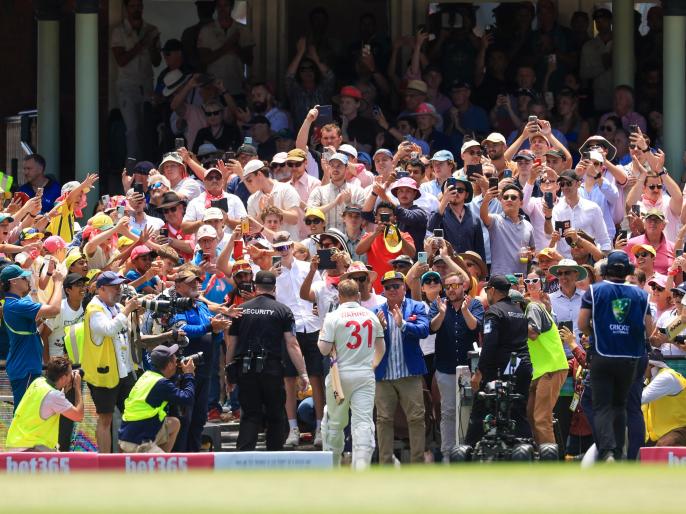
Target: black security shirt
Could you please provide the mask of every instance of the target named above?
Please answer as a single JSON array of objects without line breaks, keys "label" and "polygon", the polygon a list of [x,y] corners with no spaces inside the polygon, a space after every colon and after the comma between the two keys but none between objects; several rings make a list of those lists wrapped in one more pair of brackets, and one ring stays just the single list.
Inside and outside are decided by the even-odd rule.
[{"label": "black security shirt", "polygon": [[529,358],[527,342],[528,332],[528,324],[526,316],[518,304],[513,303],[508,297],[490,306],[484,317],[484,338],[478,367],[486,381],[494,380],[497,376],[497,370],[503,371],[509,362],[511,353],[515,352],[520,359],[529,362]]},{"label": "black security shirt", "polygon": [[268,352],[269,357],[282,357],[284,340],[283,333],[288,332],[294,333],[295,321],[291,309],[268,295],[261,295],[242,304],[242,316],[234,320],[229,330],[229,334],[238,338],[235,354],[237,356],[244,355],[252,351],[258,353],[263,349]]}]

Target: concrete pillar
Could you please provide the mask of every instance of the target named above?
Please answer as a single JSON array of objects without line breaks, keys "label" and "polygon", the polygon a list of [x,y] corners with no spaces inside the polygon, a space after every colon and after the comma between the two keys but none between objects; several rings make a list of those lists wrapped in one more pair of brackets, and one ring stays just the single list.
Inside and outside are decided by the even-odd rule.
[{"label": "concrete pillar", "polygon": [[60,80],[59,69],[59,21],[61,14],[61,0],[56,2],[35,2],[35,12],[37,20],[37,94],[36,103],[38,112],[37,127],[37,150],[47,161],[47,172],[60,181],[60,120],[59,87]]},{"label": "concrete pillar", "polygon": [[663,134],[666,158],[665,166],[674,179],[679,182],[683,172],[682,158],[685,148],[684,134],[686,133],[686,89],[685,85],[686,75],[686,4],[679,0],[664,1],[663,44]]},{"label": "concrete pillar", "polygon": [[614,85],[628,85],[633,87],[634,83],[634,0],[612,0],[612,22],[613,80]]},{"label": "concrete pillar", "polygon": [[[99,106],[98,83],[99,79],[98,56],[98,0],[81,0],[76,2],[75,29],[75,169],[75,180],[83,181],[88,173],[99,171]],[[97,184],[88,196],[90,206],[95,204],[98,189]]]}]

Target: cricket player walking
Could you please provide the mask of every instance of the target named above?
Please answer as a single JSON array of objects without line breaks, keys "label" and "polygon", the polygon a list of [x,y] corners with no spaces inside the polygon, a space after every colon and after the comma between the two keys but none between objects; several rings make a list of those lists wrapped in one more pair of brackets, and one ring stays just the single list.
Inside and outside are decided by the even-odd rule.
[{"label": "cricket player walking", "polygon": [[385,352],[384,333],[378,318],[369,310],[361,306],[358,284],[355,280],[347,279],[338,283],[339,307],[326,315],[319,337],[318,346],[323,355],[332,355],[332,368],[326,379],[326,406],[322,424],[323,449],[333,451],[334,465],[339,466],[344,445],[344,430],[348,423],[348,412],[352,409],[351,430],[353,440],[352,467],[358,470],[368,468],[375,446],[375,434],[373,416],[375,389],[374,370],[381,360]]}]

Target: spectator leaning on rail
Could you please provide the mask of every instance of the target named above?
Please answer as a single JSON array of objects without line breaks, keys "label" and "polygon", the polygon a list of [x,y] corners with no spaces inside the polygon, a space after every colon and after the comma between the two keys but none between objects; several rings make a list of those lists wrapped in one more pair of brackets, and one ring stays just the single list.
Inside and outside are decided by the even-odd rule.
[{"label": "spectator leaning on rail", "polygon": [[[170,402],[178,406],[190,407],[193,403],[195,394],[194,379],[195,364],[192,358],[179,362],[177,357],[178,345],[159,345],[150,352],[150,359],[153,369],[145,372],[137,381],[125,402],[125,409],[119,434],[119,446],[124,453],[151,453],[170,452],[174,444],[180,429],[180,422],[178,418],[167,415],[167,407]],[[179,367],[182,373],[180,388],[173,380]]]},{"label": "spectator leaning on rail", "polygon": [[[78,371],[72,371],[71,362],[65,357],[52,357],[46,367],[46,376],[39,378],[30,384],[16,411],[7,434],[6,449],[13,451],[56,451],[58,444],[59,419],[62,415],[73,421],[79,422],[83,420],[84,412],[84,406],[81,393],[81,377]],[[75,391],[75,406],[65,398],[63,389],[69,386]]]}]

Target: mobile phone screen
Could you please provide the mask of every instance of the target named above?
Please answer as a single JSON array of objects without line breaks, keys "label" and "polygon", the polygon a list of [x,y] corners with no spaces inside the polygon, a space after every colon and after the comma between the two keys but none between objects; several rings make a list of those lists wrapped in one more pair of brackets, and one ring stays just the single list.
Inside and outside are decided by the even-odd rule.
[{"label": "mobile phone screen", "polygon": [[218,200],[212,200],[211,203],[211,207],[214,207],[218,208],[224,212],[228,212],[228,202],[227,198],[222,198]]},{"label": "mobile phone screen", "polygon": [[555,230],[559,232],[561,236],[563,234],[565,230],[571,228],[571,221],[569,220],[564,220],[562,221],[555,221],[555,225],[554,226]]},{"label": "mobile phone screen", "polygon": [[332,259],[333,249],[329,248],[330,249],[323,249],[317,250],[317,255],[319,256],[319,260],[318,269],[323,270],[336,269],[336,263]]},{"label": "mobile phone screen", "polygon": [[466,172],[468,179],[472,177],[473,175],[478,174],[482,174],[482,165],[480,164],[474,164],[472,165],[467,165],[466,168]]},{"label": "mobile phone screen", "polygon": [[318,108],[319,115],[315,121],[315,125],[320,127],[327,124],[331,123],[333,120],[333,110],[332,105],[320,105]]}]

